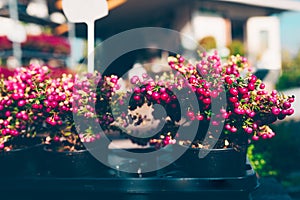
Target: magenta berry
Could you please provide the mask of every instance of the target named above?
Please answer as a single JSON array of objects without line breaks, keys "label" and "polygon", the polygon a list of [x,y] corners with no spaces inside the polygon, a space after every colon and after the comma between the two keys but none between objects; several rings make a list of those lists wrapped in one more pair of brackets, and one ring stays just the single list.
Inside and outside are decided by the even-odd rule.
[{"label": "magenta berry", "polygon": [[206,104],[210,104],[211,103],[211,99],[209,98],[205,98],[204,100],[203,98],[203,103]]},{"label": "magenta berry", "polygon": [[203,115],[199,114],[196,116],[197,120],[202,121],[204,119]]},{"label": "magenta berry", "polygon": [[157,92],[153,92],[152,94],[152,98],[155,100],[159,100],[160,98],[160,94]]},{"label": "magenta berry", "polygon": [[276,107],[273,107],[272,109],[272,113],[275,115],[279,115],[280,113],[280,109]]},{"label": "magenta berry", "polygon": [[194,113],[195,112],[189,111],[187,113],[188,118],[189,116],[190,118],[195,116]]},{"label": "magenta berry", "polygon": [[254,135],[253,137],[252,135],[252,140],[257,141],[259,140],[259,136]]},{"label": "magenta berry", "polygon": [[290,115],[294,114],[294,109],[291,108],[286,111],[288,111],[288,115]]},{"label": "magenta berry", "polygon": [[225,82],[230,85],[234,82],[233,81],[228,75],[225,79]]},{"label": "magenta berry", "polygon": [[[229,100],[230,102],[235,103],[239,100],[238,99],[237,97],[230,97]],[[239,105],[239,104],[238,103],[238,105]]]},{"label": "magenta berry", "polygon": [[257,77],[255,75],[251,75],[250,80],[248,80],[252,83],[255,83],[257,81]]},{"label": "magenta berry", "polygon": [[291,103],[295,102],[294,101],[294,98],[290,98],[287,100]]},{"label": "magenta berry", "polygon": [[284,109],[287,109],[291,107],[291,103],[287,101],[288,102],[284,102],[283,105]]},{"label": "magenta berry", "polygon": [[254,130],[250,127],[246,127],[245,130],[246,133],[251,134],[253,131]]},{"label": "magenta berry", "polygon": [[248,89],[251,91],[255,90],[255,84],[251,82],[248,84]]},{"label": "magenta berry", "polygon": [[238,90],[235,88],[230,88],[230,90],[229,91],[231,95],[236,96],[238,95]]},{"label": "magenta berry", "polygon": [[265,89],[265,84],[263,83],[260,84],[260,89]]},{"label": "magenta berry", "polygon": [[248,89],[246,88],[240,88],[238,89],[241,94],[244,94],[248,92]]},{"label": "magenta berry", "polygon": [[18,102],[18,106],[21,107],[23,107],[26,103],[26,101],[24,100],[19,100]]},{"label": "magenta berry", "polygon": [[169,98],[169,95],[167,93],[163,93],[162,95],[161,93],[161,99],[165,101]]}]

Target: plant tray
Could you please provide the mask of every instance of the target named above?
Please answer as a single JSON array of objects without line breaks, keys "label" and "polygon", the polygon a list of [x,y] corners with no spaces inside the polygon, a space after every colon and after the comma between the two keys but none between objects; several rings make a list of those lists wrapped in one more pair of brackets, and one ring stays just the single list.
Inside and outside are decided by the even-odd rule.
[{"label": "plant tray", "polygon": [[119,178],[94,178],[90,177],[72,178],[59,178],[42,176],[28,177],[0,178],[0,190],[1,196],[9,198],[10,200],[17,199],[29,200],[34,199],[62,199],[66,200],[70,199],[75,200],[84,199],[109,199],[128,200],[139,199],[143,200],[154,199],[164,199],[168,198],[177,199],[195,199],[212,200],[217,199],[246,200],[251,199],[250,195],[259,185],[256,175],[250,165],[247,165],[248,169],[246,175],[242,177],[218,178],[201,178],[181,177],[174,172],[172,176],[162,177]]}]

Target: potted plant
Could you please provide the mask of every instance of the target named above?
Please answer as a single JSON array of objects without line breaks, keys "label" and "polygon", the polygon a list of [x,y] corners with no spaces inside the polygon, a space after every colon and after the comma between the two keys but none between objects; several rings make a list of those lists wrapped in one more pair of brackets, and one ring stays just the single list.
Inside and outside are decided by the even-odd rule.
[{"label": "potted plant", "polygon": [[[39,95],[40,91],[44,89],[44,83],[49,78],[48,73],[49,72],[47,68],[34,66],[33,65],[27,68],[18,68],[15,72],[13,76],[6,78],[8,79],[1,78],[0,83],[0,130],[0,142],[1,168],[5,169],[7,175],[11,174],[16,175],[28,171],[28,166],[33,164],[28,162],[32,158],[36,156],[33,155],[38,146],[40,147],[42,143],[42,139],[38,134],[41,130],[42,127],[37,124],[40,122],[40,117],[38,113],[34,112],[35,105],[34,101],[42,97]],[[33,173],[34,169],[31,169],[31,173]]]},{"label": "potted plant", "polygon": [[[164,124],[160,130],[148,137],[145,131],[139,132],[142,135],[123,133],[134,142],[142,145],[149,144],[154,145],[157,149],[167,146],[183,148],[187,151],[173,164],[171,168],[184,172],[185,176],[194,177],[240,177],[246,174],[246,150],[250,140],[267,139],[272,138],[275,134],[268,125],[295,113],[290,104],[295,101],[293,96],[289,97],[279,93],[275,90],[269,93],[265,89],[264,83],[252,74],[246,59],[238,55],[229,57],[225,64],[216,52],[211,55],[204,52],[200,54],[200,60],[195,63],[191,63],[179,55],[169,58],[169,66],[176,72],[170,75],[164,75],[156,80],[150,79],[145,75],[143,81],[134,76],[130,82],[136,86],[128,92],[133,95],[120,95],[126,97],[122,100],[130,105],[128,110],[124,109],[123,122],[118,125],[127,127],[129,123],[138,126],[149,120],[141,111],[134,112],[147,104],[151,109],[157,104],[164,107],[166,114],[162,115],[154,109],[153,116]],[[193,126],[195,131],[191,132]]]},{"label": "potted plant", "polygon": [[[42,111],[48,136],[46,139],[45,154],[47,158],[47,167],[52,175],[57,176],[66,176],[70,177],[79,176],[106,176],[108,172],[108,168],[92,156],[87,149],[87,144],[94,147],[97,145],[91,145],[100,139],[100,133],[96,133],[91,126],[95,122],[100,123],[101,127],[108,129],[113,119],[108,117],[106,113],[102,111],[100,115],[96,114],[94,105],[98,95],[103,96],[104,93],[107,99],[115,89],[112,85],[114,80],[118,80],[114,76],[110,77],[101,77],[100,73],[95,72],[94,74],[86,73],[82,77],[63,74],[61,78],[52,79],[46,90],[44,101],[39,102],[45,106]],[[100,90],[93,91],[92,86],[98,85]],[[101,109],[106,108],[102,105]],[[64,168],[69,170],[62,170]]]}]

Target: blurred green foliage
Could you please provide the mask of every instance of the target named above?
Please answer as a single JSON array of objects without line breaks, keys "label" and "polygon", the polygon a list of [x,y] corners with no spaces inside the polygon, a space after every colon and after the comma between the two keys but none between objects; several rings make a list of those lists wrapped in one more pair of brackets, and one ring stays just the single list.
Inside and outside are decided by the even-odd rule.
[{"label": "blurred green foliage", "polygon": [[261,176],[274,176],[278,175],[278,171],[274,170],[271,165],[269,165],[271,154],[270,152],[261,152],[259,146],[257,149],[256,145],[252,144],[248,147],[248,152],[247,152],[249,160],[252,166],[257,173]]},{"label": "blurred green foliage", "polygon": [[239,40],[234,40],[231,42],[232,43],[228,45],[228,49],[230,50],[230,55],[235,55],[240,54],[238,55],[244,56],[245,54],[245,50],[243,42]]},{"label": "blurred green foliage", "polygon": [[261,140],[254,142],[249,146],[248,153],[248,157],[252,165],[256,171],[260,176],[267,176],[271,175],[276,177],[281,180],[285,180],[291,173],[296,171],[300,171],[300,140],[299,133],[300,121],[286,121],[284,122],[276,123],[271,127],[276,134],[274,138],[267,140]]},{"label": "blurred green foliage", "polygon": [[278,90],[282,90],[296,87],[300,87],[300,50],[296,56],[292,58],[288,52],[283,52],[282,70],[282,74],[278,81],[276,85],[276,87]]}]

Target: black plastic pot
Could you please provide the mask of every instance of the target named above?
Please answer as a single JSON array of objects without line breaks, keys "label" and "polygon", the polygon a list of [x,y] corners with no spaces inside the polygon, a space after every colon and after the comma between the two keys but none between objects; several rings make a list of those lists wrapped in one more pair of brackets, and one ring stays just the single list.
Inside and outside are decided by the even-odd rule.
[{"label": "black plastic pot", "polygon": [[39,168],[39,164],[41,156],[40,155],[43,144],[36,144],[35,145],[24,148],[16,149],[9,151],[4,151],[0,152],[0,177],[6,177],[27,176],[38,175],[40,170]]},{"label": "black plastic pot", "polygon": [[109,168],[103,164],[91,155],[88,150],[81,150],[72,152],[68,151],[62,151],[64,152],[57,151],[53,149],[48,145],[46,145],[43,150],[44,157],[45,161],[44,170],[48,175],[55,177],[99,177],[99,176],[103,177],[107,177],[109,174]]},{"label": "black plastic pot", "polygon": [[[188,148],[184,154],[172,165],[174,169],[181,171],[184,175],[188,177],[209,178],[235,177],[240,177],[245,176],[246,170],[246,158],[247,146],[243,146],[242,148],[236,149],[232,148],[218,149],[200,149]],[[203,155],[205,156],[198,156]]]},{"label": "black plastic pot", "polygon": [[[130,156],[130,153],[145,154],[152,152],[156,150],[154,147],[144,147],[146,148],[116,149],[111,149],[110,153],[108,156],[108,162],[112,168],[111,170],[112,174],[114,177],[123,178],[131,178],[152,177],[156,177],[158,176],[160,171],[144,172],[143,171],[143,167],[144,165],[148,165],[150,163],[144,162],[140,163],[134,155]],[[137,171],[134,173],[130,173],[125,171]],[[125,152],[129,152],[129,154],[127,153]]]}]

